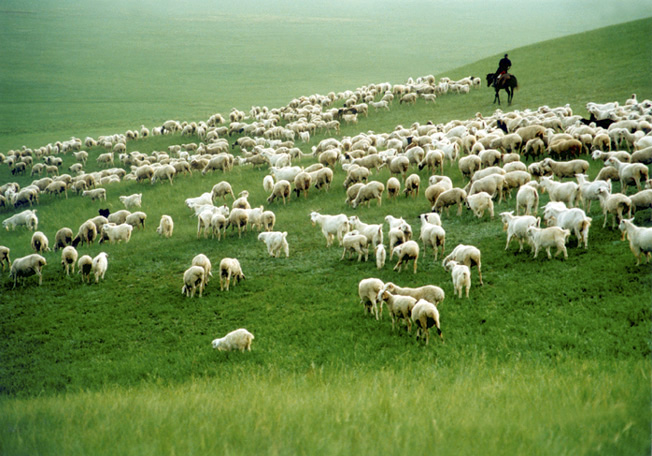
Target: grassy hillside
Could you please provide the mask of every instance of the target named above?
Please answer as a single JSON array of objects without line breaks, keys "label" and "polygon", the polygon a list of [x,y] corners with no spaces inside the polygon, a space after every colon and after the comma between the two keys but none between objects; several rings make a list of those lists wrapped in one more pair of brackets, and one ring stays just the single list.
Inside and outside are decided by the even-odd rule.
[{"label": "grassy hillside", "polygon": [[[650,266],[638,266],[618,231],[602,227],[603,218],[595,206],[588,250],[576,248],[572,239],[567,261],[520,253],[514,244],[506,252],[500,220],[477,219],[466,209],[461,216],[444,216],[447,252],[459,243],[478,245],[483,254],[483,286],[479,286],[475,269],[470,299],[454,298],[450,276],[430,254],[421,257],[417,274],[376,269],[373,262],[340,261],[340,248],[327,249],[319,229],[310,225],[309,212],[357,214],[366,223],[381,223],[386,214],[405,217],[418,232],[418,215],[430,209],[423,195],[353,210],[344,205],[343,173],[338,169],[330,192],[311,191],[309,197],[268,205],[261,183],[266,171],[237,168],[231,174],[179,176],[173,185],[124,182],[107,187],[108,203],[94,203],[71,194],[67,200],[43,195],[38,210],[41,230],[51,238],[62,225],[75,229],[101,206],[120,210],[118,196],[141,192],[148,225],[126,244],[89,246],[79,250],[81,254],[109,253],[109,268],[104,282],[88,285],[61,273],[58,253],[49,252],[41,288],[32,277],[14,290],[5,273],[0,284],[0,390],[0,448],[3,454],[103,454],[218,453],[402,454],[438,451],[447,454],[641,454],[650,452]],[[635,91],[640,99],[652,97],[648,63],[633,52],[631,43],[649,32],[652,20],[648,19],[510,51],[521,86],[511,110],[570,104],[580,114],[586,101],[623,101]],[[202,194],[222,179],[230,181],[236,192],[249,189],[252,205],[263,204],[277,213],[277,230],[289,232],[290,258],[271,259],[254,231],[239,237],[231,231],[224,240],[196,239],[196,225],[182,200]],[[427,347],[402,330],[393,331],[386,315],[378,322],[364,314],[357,295],[357,282],[369,276],[407,286],[438,284],[448,296],[440,308],[445,343],[434,338]],[[436,105],[394,106],[389,113],[379,112],[342,131],[343,136],[369,130],[381,132],[418,121],[440,123],[494,112],[493,92],[483,87],[467,95],[441,97]],[[229,291],[220,291],[216,273],[201,299],[181,296],[182,275],[196,253],[208,254],[215,269],[223,257],[238,257],[248,278]],[[216,353],[209,341],[237,327],[247,327],[255,336],[252,353]],[[129,149],[147,153],[194,139],[169,136],[129,142]],[[10,246],[13,259],[29,253],[29,231],[3,232],[0,244]],[[494,57],[450,72],[452,78],[494,70]],[[164,212],[175,219],[175,235],[168,240],[157,237],[155,227]],[[458,186],[464,183],[455,165],[444,170]],[[637,224],[649,224],[651,210],[637,213]],[[0,170],[0,182],[14,180],[4,165]],[[513,209],[513,200],[497,205],[496,212]],[[589,177],[596,176],[600,166],[592,161]],[[390,176],[385,169],[374,177],[383,182]],[[602,62],[620,61],[620,72]],[[2,219],[16,212],[0,208]],[[25,176],[16,179],[24,186],[32,180]],[[301,147],[306,151],[324,135]],[[67,155],[64,169],[73,162]]]}]

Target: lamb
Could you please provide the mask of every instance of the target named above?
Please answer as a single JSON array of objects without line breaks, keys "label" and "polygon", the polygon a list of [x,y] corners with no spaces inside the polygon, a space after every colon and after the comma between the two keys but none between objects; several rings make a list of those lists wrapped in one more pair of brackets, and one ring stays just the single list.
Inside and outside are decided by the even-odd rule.
[{"label": "lamb", "polygon": [[0,263],[2,266],[3,273],[5,270],[5,263],[10,269],[11,267],[10,250],[8,247],[4,246],[0,246]]},{"label": "lamb", "polygon": [[618,170],[618,173],[620,177],[621,193],[626,193],[627,185],[632,182],[634,182],[638,191],[641,191],[641,181],[645,182],[649,178],[647,166],[641,163],[624,163],[614,157],[610,157],[605,162],[606,166],[611,166]]},{"label": "lamb", "polygon": [[23,226],[27,227],[30,231],[36,231],[38,226],[38,219],[36,215],[36,209],[32,210],[26,210],[10,217],[6,219],[2,222],[3,227],[9,232],[10,227],[12,231],[19,226]]},{"label": "lamb", "polygon": [[523,251],[523,243],[530,240],[527,236],[527,228],[531,226],[539,227],[540,219],[531,215],[515,216],[513,211],[503,212],[500,214],[503,225],[503,230],[507,232],[507,240],[505,250],[507,250],[512,239],[516,239],[519,243],[519,252]]},{"label": "lamb", "polygon": [[443,336],[440,325],[440,318],[438,310],[434,304],[421,298],[413,308],[411,314],[411,318],[413,322],[417,327],[417,339],[425,335],[426,345],[429,343],[429,328],[435,326],[440,337],[443,341]]},{"label": "lamb", "polygon": [[311,222],[313,227],[318,224],[321,228],[324,236],[327,242],[326,246],[331,247],[334,238],[336,235],[340,246],[342,245],[342,239],[344,234],[349,231],[349,219],[345,214],[331,215],[323,215],[313,210],[310,215]]},{"label": "lamb", "polygon": [[356,216],[351,216],[348,220],[348,224],[351,229],[358,230],[362,234],[366,236],[372,246],[378,245],[383,243],[383,237],[382,224],[368,224],[363,222]]},{"label": "lamb", "polygon": [[234,193],[230,184],[226,181],[222,181],[215,184],[212,188],[211,193],[213,202],[217,197],[222,197],[226,201],[226,195],[230,194],[235,201]]},{"label": "lamb", "polygon": [[48,238],[46,237],[44,233],[40,231],[37,231],[33,233],[31,240],[31,246],[34,251],[38,254],[45,252],[50,251]]},{"label": "lamb", "polygon": [[378,299],[379,294],[385,285],[380,279],[374,278],[368,278],[360,281],[358,287],[358,293],[361,301],[360,302],[363,306],[366,312],[373,314],[378,321],[382,315],[382,307],[383,301]]},{"label": "lamb", "polygon": [[220,263],[219,269],[220,271],[220,289],[222,290],[226,289],[228,291],[232,279],[234,281],[234,285],[241,280],[245,280],[246,278],[242,271],[240,264],[238,260],[234,258],[223,258]]},{"label": "lamb", "polygon": [[71,246],[76,247],[81,241],[82,245],[85,243],[90,246],[90,244],[94,242],[97,236],[98,232],[97,228],[94,222],[89,220],[80,225],[77,235],[73,238]]},{"label": "lamb", "polygon": [[491,195],[485,192],[481,192],[471,195],[467,196],[466,200],[468,208],[473,211],[474,215],[479,218],[483,218],[485,211],[487,209],[492,219],[494,216],[494,207]]},{"label": "lamb", "polygon": [[621,193],[615,194],[611,194],[606,188],[602,187],[597,190],[604,217],[603,228],[607,226],[606,225],[608,214],[612,214],[612,229],[614,229],[616,222],[622,220],[624,212],[627,212],[629,217],[631,214],[632,203],[630,198]]},{"label": "lamb", "polygon": [[101,252],[92,259],[92,271],[94,275],[96,284],[98,283],[101,278],[103,280],[108,267],[108,254],[105,252]]},{"label": "lamb", "polygon": [[126,223],[118,224],[108,223],[102,226],[102,237],[99,242],[102,243],[105,237],[108,239],[111,244],[118,243],[122,241],[129,242],[133,228],[134,227]]},{"label": "lamb", "polygon": [[384,191],[384,186],[381,182],[377,181],[371,181],[360,188],[357,195],[351,204],[353,208],[356,208],[357,206],[366,202],[369,207],[371,200],[375,199],[378,203],[378,207],[382,205],[382,195]]},{"label": "lamb", "polygon": [[172,217],[168,215],[162,215],[161,218],[160,223],[156,231],[159,235],[169,239],[173,235],[174,223]]},{"label": "lamb", "polygon": [[73,231],[69,228],[65,227],[60,229],[56,232],[53,250],[55,251],[59,249],[59,248],[63,248],[71,244],[73,239]]},{"label": "lamb", "polygon": [[397,246],[391,251],[390,260],[391,260],[395,253],[398,257],[398,261],[394,268],[395,271],[398,267],[398,272],[400,272],[403,264],[411,260],[414,262],[413,267],[413,273],[416,273],[419,254],[419,247],[416,241],[411,240]]},{"label": "lamb", "polygon": [[74,247],[70,246],[66,246],[62,251],[62,262],[61,260],[62,267],[65,267],[66,275],[70,275],[70,268],[73,275],[75,271],[75,264],[78,258],[78,252]]},{"label": "lamb", "polygon": [[633,219],[622,219],[619,224],[620,231],[623,232],[623,236],[626,234],[629,240],[630,248],[637,261],[636,266],[640,265],[641,256],[646,257],[646,263],[650,263],[650,258],[652,254],[652,228],[646,227],[638,227],[633,223]]},{"label": "lamb", "polygon": [[204,286],[204,277],[205,271],[203,267],[199,266],[192,266],[186,270],[183,277],[184,283],[182,287],[181,293],[189,297],[193,298],[197,289],[199,289],[199,297],[202,297]]},{"label": "lamb", "polygon": [[285,252],[286,258],[289,257],[289,246],[287,240],[287,232],[270,231],[261,232],[258,236],[258,240],[265,242],[267,249],[269,255],[276,258],[280,257],[281,251]]},{"label": "lamb", "polygon": [[120,202],[124,205],[127,210],[131,210],[133,208],[140,208],[142,203],[142,193],[133,194],[128,196],[120,196],[119,198]]},{"label": "lamb", "polygon": [[205,287],[209,281],[209,277],[212,277],[212,265],[210,259],[206,255],[202,254],[198,254],[192,259],[191,266],[198,266],[202,267],[204,271],[203,280],[203,284],[202,288],[206,288]]},{"label": "lamb", "polygon": [[564,162],[556,161],[550,158],[545,158],[541,163],[541,167],[545,170],[550,170],[557,178],[573,177],[577,174],[585,174],[589,168],[589,163],[585,160],[577,159]]},{"label": "lamb", "polygon": [[286,198],[289,198],[291,191],[291,187],[290,183],[286,180],[281,180],[276,182],[273,189],[271,194],[267,199],[267,203],[271,203],[277,198],[282,198],[284,206],[286,203]]},{"label": "lamb", "polygon": [[90,282],[90,274],[92,270],[92,265],[93,259],[88,255],[84,255],[80,257],[77,263],[78,271],[82,278],[82,282]]},{"label": "lamb", "polygon": [[356,229],[345,234],[342,241],[343,251],[340,261],[343,260],[347,252],[352,253],[354,252],[358,254],[358,262],[360,262],[363,254],[365,255],[365,261],[368,261],[369,247],[370,240],[363,234],[360,234]]},{"label": "lamb", "polygon": [[377,297],[377,301],[381,302],[386,302],[389,313],[392,320],[392,329],[395,330],[395,323],[396,319],[403,319],[406,323],[408,332],[411,332],[411,316],[412,310],[417,301],[414,297],[391,294],[386,288],[382,288]]},{"label": "lamb", "polygon": [[456,261],[469,267],[470,268],[476,266],[478,270],[479,280],[481,287],[483,284],[481,270],[481,253],[479,249],[474,246],[469,245],[459,244],[455,248],[448,256],[444,258],[442,265],[444,269],[449,261]]},{"label": "lamb", "polygon": [[15,288],[19,277],[28,277],[36,274],[39,278],[39,287],[42,283],[42,269],[47,263],[44,257],[36,253],[15,259],[10,268],[10,279],[13,278],[14,282],[13,288]]},{"label": "lamb", "polygon": [[469,298],[469,292],[471,285],[471,276],[470,269],[467,265],[460,264],[456,261],[449,261],[446,266],[446,268],[451,274],[452,279],[454,287],[455,293],[460,299],[462,296],[462,292],[465,287],[466,290],[466,298]]},{"label": "lamb", "polygon": [[575,202],[579,191],[579,185],[574,182],[564,182],[562,183],[554,181],[550,177],[544,176],[540,179],[541,188],[549,193],[550,201],[557,202],[564,202],[569,207],[575,206]]},{"label": "lamb", "polygon": [[458,208],[457,215],[460,216],[462,211],[462,206],[467,197],[466,191],[463,189],[457,188],[453,188],[443,192],[438,196],[436,201],[433,207],[432,206],[432,211],[437,212],[441,212],[442,209],[446,209],[447,215],[449,215],[449,210],[450,206],[457,204]]},{"label": "lamb", "polygon": [[106,189],[102,188],[94,188],[96,189],[86,190],[82,191],[82,197],[88,197],[92,200],[90,201],[101,200],[105,200],[106,202]]},{"label": "lamb", "polygon": [[229,333],[221,338],[214,339],[212,342],[212,347],[221,351],[226,351],[239,350],[242,352],[246,350],[251,352],[251,343],[255,336],[242,327]]},{"label": "lamb", "polygon": [[141,227],[143,230],[145,227],[145,223],[147,216],[147,214],[141,211],[137,211],[132,213],[126,217],[125,222],[135,228]]},{"label": "lamb", "polygon": [[527,234],[533,245],[534,254],[534,258],[536,258],[540,249],[544,247],[549,259],[552,259],[550,249],[555,245],[557,249],[556,256],[563,252],[564,256],[564,260],[568,258],[567,251],[565,245],[570,234],[570,230],[565,229],[555,226],[544,228],[538,228],[533,226],[527,227]]},{"label": "lamb", "polygon": [[378,269],[380,269],[384,268],[385,263],[386,259],[386,251],[383,244],[378,244],[375,248],[376,265]]},{"label": "lamb", "polygon": [[548,226],[557,226],[565,229],[572,230],[578,241],[578,248],[583,242],[585,250],[588,246],[588,235],[592,219],[586,216],[585,212],[581,209],[577,208],[562,208],[550,203],[545,207],[544,214],[544,219]]}]

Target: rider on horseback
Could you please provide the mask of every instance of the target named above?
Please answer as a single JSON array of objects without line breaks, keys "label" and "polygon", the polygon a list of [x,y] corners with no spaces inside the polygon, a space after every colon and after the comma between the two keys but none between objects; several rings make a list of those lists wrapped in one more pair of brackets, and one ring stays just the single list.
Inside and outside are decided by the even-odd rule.
[{"label": "rider on horseback", "polygon": [[497,85],[501,77],[502,79],[503,75],[505,75],[511,66],[511,62],[508,58],[508,54],[505,54],[504,56],[499,62],[498,70],[496,71],[494,81],[494,85]]}]

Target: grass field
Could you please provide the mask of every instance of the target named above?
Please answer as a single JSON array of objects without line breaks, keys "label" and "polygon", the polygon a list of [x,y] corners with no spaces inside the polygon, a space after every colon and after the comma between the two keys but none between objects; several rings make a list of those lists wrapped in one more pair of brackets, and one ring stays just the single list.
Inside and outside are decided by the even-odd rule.
[{"label": "grass field", "polygon": [[[506,252],[499,220],[477,219],[465,210],[461,217],[444,217],[448,252],[459,243],[476,244],[483,253],[483,287],[478,285],[475,269],[470,299],[455,299],[449,274],[429,255],[420,259],[418,273],[377,270],[372,262],[340,261],[340,248],[327,249],[321,233],[308,222],[309,211],[355,214],[368,223],[381,223],[385,214],[405,217],[418,231],[417,215],[430,209],[426,199],[389,201],[354,211],[344,205],[343,174],[337,170],[333,190],[270,206],[277,214],[277,229],[289,232],[290,258],[271,259],[252,231],[239,238],[231,232],[224,241],[196,238],[196,226],[182,200],[201,194],[221,179],[229,179],[236,192],[247,189],[254,206],[265,203],[261,181],[267,171],[236,168],[229,174],[178,176],[174,185],[125,182],[109,186],[106,207],[121,209],[118,196],[142,191],[149,223],[126,244],[92,245],[79,253],[109,252],[109,268],[104,282],[87,286],[61,274],[58,253],[48,252],[42,287],[32,278],[14,290],[5,273],[0,284],[0,453],[5,454],[414,454],[650,454],[650,304],[652,300],[650,266],[638,266],[619,232],[602,227],[602,216],[595,207],[588,250],[576,249],[572,239],[567,261],[518,253],[514,244]],[[579,114],[587,101],[623,101],[635,92],[640,99],[652,98],[649,64],[631,44],[650,33],[652,20],[647,19],[514,49],[521,87],[510,110],[569,104]],[[393,331],[386,314],[380,323],[365,315],[357,297],[357,283],[368,276],[408,286],[430,283],[440,285],[448,296],[440,308],[445,343],[433,338],[427,347],[401,330]],[[493,93],[484,87],[467,95],[442,97],[435,105],[397,106],[387,113],[373,113],[341,134],[390,131],[397,125],[465,119],[494,112]],[[238,257],[248,278],[228,292],[221,292],[214,276],[202,299],[181,296],[181,278],[194,254],[207,253],[215,267],[224,256]],[[51,238],[62,225],[74,228],[96,213],[99,204],[71,195],[68,200],[43,196],[38,208],[39,228]],[[255,333],[252,353],[215,353],[210,340],[240,326]],[[190,140],[176,135],[131,142],[128,149],[147,153]],[[13,259],[29,253],[30,232],[3,232],[0,243],[11,247]],[[455,78],[492,71],[496,56],[437,75]],[[175,235],[167,241],[156,236],[155,226],[164,212],[174,216]],[[276,101],[314,92],[306,85],[306,92],[275,93]],[[18,149],[24,131],[2,139]],[[457,185],[464,183],[456,166],[445,169]],[[650,224],[650,210],[637,213],[637,224]],[[0,168],[0,182],[14,180],[6,167]],[[499,205],[496,212],[514,208],[512,201]],[[589,177],[596,176],[600,166],[592,161]],[[384,182],[390,175],[384,169],[375,177]],[[19,176],[21,186],[30,183],[30,176]],[[67,129],[59,122],[49,132]],[[83,132],[67,130],[64,139]],[[153,116],[140,122],[153,127]],[[0,209],[3,219],[14,212]],[[322,134],[302,148],[318,143]],[[603,63],[619,61],[617,68]]]}]

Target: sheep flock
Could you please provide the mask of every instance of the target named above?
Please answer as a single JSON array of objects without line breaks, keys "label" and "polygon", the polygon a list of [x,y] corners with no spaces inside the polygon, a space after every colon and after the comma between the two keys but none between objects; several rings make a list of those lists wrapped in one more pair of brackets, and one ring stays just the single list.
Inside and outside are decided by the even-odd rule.
[{"label": "sheep flock", "polygon": [[[481,223],[506,232],[506,251],[518,240],[518,255],[532,255],[531,262],[552,260],[551,247],[564,259],[574,252],[566,247],[574,244],[581,250],[590,249],[589,231],[602,216],[602,229],[622,232],[613,239],[628,239],[637,264],[651,260],[652,244],[649,228],[634,225],[634,212],[652,208],[652,182],[648,173],[652,162],[652,101],[632,98],[623,103],[587,103],[590,120],[573,113],[569,105],[481,115],[465,120],[396,126],[391,132],[341,135],[342,127],[355,127],[363,118],[394,109],[408,109],[417,102],[436,104],[438,97],[463,95],[480,87],[480,78],[468,77],[456,81],[427,75],[398,84],[378,83],[342,92],[298,97],[281,108],[254,106],[247,112],[233,108],[226,116],[215,114],[200,122],[169,120],[160,125],[105,136],[67,139],[36,148],[23,147],[0,155],[0,165],[31,183],[5,182],[0,184],[0,206],[5,231],[26,230],[34,232],[30,246],[0,245],[0,264],[10,272],[7,287],[33,283],[32,275],[45,287],[52,276],[42,276],[52,266],[51,255],[61,256],[60,280],[70,280],[70,286],[104,286],[100,283],[110,279],[115,253],[93,252],[94,244],[139,242],[146,225],[148,206],[156,192],[121,194],[116,183],[132,181],[140,186],[171,185],[180,177],[218,180],[198,195],[178,195],[168,204],[186,206],[183,219],[161,214],[157,231],[161,243],[174,242],[182,226],[196,225],[196,239],[235,244],[255,230],[261,261],[291,262],[293,256],[307,253],[288,247],[301,241],[292,232],[296,224],[312,225],[315,239],[325,238],[325,247],[342,265],[372,260],[368,276],[358,282],[358,297],[366,312],[380,321],[386,306],[395,331],[402,326],[428,344],[432,327],[443,341],[442,320],[446,323],[444,291],[437,284],[425,283],[414,289],[371,277],[376,272],[391,268],[395,283],[406,283],[424,262],[432,261],[450,274],[456,302],[472,297],[474,288],[483,286],[480,250],[474,245],[458,244],[445,258],[447,223],[468,209]],[[179,259],[178,286],[187,298],[218,295],[227,300],[237,283],[254,280],[237,258],[212,258],[201,252],[189,252],[187,260]],[[38,204],[81,197],[92,201],[98,210],[51,233],[54,249],[49,248],[47,233],[38,230]],[[268,197],[250,202],[251,188],[235,194],[229,176],[236,167],[268,171],[260,185]],[[251,350],[252,333],[241,328],[213,341],[213,347],[222,350]],[[297,200],[311,200],[315,207],[303,217],[277,228],[276,215]],[[166,134],[178,142],[167,149],[146,154],[137,151],[138,140]],[[394,216],[393,209],[425,200],[428,208],[416,222]],[[319,208],[320,193],[341,194],[341,212],[328,214]],[[382,221],[364,217],[369,208],[388,208]],[[591,160],[603,164],[601,172],[592,180],[587,175]],[[452,168],[458,169],[466,184],[456,188],[449,174]],[[210,284],[213,263],[218,264],[220,291]],[[33,253],[11,260],[11,251],[29,248]],[[389,180],[380,180],[379,171],[388,169]],[[420,236],[414,238],[411,223],[417,223]],[[343,186],[333,185],[334,178],[343,178]],[[543,248],[548,258],[535,260]],[[539,208],[544,193],[550,202]],[[485,264],[487,274],[492,275],[492,264]],[[103,209],[114,201],[117,210]],[[601,209],[590,209],[593,200]]]}]

